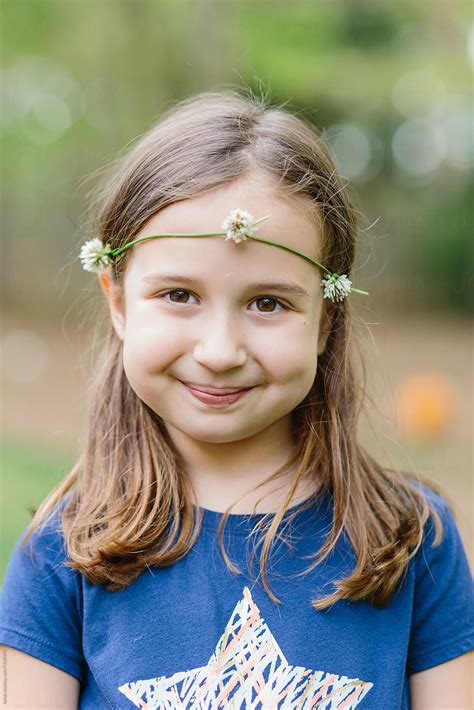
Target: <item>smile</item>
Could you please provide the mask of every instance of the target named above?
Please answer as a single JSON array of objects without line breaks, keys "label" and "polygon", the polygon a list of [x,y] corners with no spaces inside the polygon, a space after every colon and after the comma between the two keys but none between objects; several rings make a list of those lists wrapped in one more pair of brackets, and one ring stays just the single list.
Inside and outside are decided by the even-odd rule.
[{"label": "smile", "polygon": [[253,387],[228,394],[217,395],[203,392],[193,388],[188,385],[181,383],[196,399],[210,406],[217,407],[225,407],[235,402],[241,398],[247,393],[251,391]]}]

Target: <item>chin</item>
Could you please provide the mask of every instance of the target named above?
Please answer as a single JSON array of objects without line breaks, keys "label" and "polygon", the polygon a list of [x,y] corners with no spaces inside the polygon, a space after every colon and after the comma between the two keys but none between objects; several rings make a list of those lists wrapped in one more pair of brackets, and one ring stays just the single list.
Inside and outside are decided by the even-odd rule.
[{"label": "chin", "polygon": [[253,436],[259,432],[255,428],[241,427],[228,425],[220,427],[212,424],[202,428],[196,428],[196,426],[185,427],[182,422],[177,426],[174,424],[170,423],[184,435],[196,441],[211,444],[225,444],[240,441]]}]

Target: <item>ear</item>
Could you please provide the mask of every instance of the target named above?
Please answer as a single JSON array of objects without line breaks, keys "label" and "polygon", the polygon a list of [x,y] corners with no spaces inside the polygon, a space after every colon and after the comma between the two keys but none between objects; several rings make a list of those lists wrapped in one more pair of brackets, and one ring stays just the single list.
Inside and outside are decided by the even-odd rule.
[{"label": "ear", "polygon": [[99,280],[102,291],[105,297],[108,302],[111,319],[115,331],[120,340],[124,340],[125,326],[125,306],[121,287],[113,278],[110,270],[99,273]]},{"label": "ear", "polygon": [[323,303],[320,319],[319,327],[318,344],[317,352],[318,356],[324,352],[329,334],[331,332],[332,324],[332,313],[330,309]]}]

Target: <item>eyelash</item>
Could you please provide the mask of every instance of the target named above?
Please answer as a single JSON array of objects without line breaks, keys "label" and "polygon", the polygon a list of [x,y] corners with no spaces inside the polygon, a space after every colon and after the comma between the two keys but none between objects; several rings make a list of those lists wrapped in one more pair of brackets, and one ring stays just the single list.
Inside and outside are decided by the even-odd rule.
[{"label": "eyelash", "polygon": [[[266,299],[271,300],[277,303],[282,307],[282,311],[266,311],[258,312],[265,315],[268,314],[272,315],[275,313],[279,313],[290,310],[288,306],[281,300],[271,296],[266,295],[264,296],[260,296],[254,299],[253,299],[252,303],[256,301]],[[164,300],[166,296],[172,293],[180,292],[181,293],[194,295],[189,291],[182,289],[174,289],[166,292],[158,296],[159,299]],[[167,301],[175,305],[179,305],[181,304],[171,301]],[[186,302],[182,305],[188,305]]]}]

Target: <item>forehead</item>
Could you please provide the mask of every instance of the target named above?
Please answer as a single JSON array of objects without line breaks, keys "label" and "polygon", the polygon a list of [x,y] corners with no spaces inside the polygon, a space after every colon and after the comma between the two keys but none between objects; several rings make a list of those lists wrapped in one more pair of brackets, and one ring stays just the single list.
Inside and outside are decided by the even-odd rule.
[{"label": "forehead", "polygon": [[[270,180],[254,175],[250,175],[207,193],[174,203],[162,209],[145,224],[136,237],[170,232],[183,233],[223,232],[222,223],[232,209],[239,207],[251,213],[255,221],[266,215],[271,216],[256,226],[256,236],[281,243],[301,252],[317,260],[321,250],[321,233],[318,227],[317,214],[308,199],[300,196],[284,197]],[[128,259],[126,279],[140,277],[151,270],[168,271],[172,268],[180,268],[181,274],[186,267],[186,272],[206,279],[225,272],[238,276],[241,280],[274,276],[278,277],[291,276],[304,282],[318,282],[320,277],[318,269],[300,257],[277,247],[249,240],[236,244],[221,237],[199,238],[195,237],[187,239],[159,239],[143,242],[133,247]]]}]

